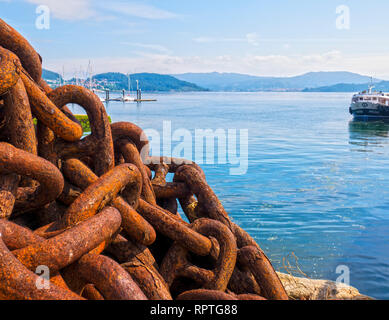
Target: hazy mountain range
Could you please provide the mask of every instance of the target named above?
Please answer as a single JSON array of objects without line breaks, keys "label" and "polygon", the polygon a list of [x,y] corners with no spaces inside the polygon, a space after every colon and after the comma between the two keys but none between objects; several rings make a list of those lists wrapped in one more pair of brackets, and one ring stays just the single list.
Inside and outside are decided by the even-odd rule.
[{"label": "hazy mountain range", "polygon": [[[190,73],[174,75],[165,75],[153,73],[141,73],[130,75],[132,90],[136,89],[136,80],[140,80],[140,85],[143,91],[154,92],[178,92],[201,91],[225,91],[246,92],[269,91],[293,91],[316,92],[354,92],[364,90],[371,82],[371,77],[349,72],[312,72],[297,76],[291,77],[262,77],[233,73]],[[93,76],[93,80],[97,83],[98,88],[105,88],[113,90],[128,90],[128,79],[126,75],[121,73],[114,73],[110,72]],[[377,79],[373,79],[377,90],[389,91],[389,81],[384,81]],[[55,81],[62,77],[57,73],[46,70],[43,71],[43,78],[50,81]],[[66,82],[71,84],[76,79],[71,79]]]},{"label": "hazy mountain range", "polygon": [[[297,91],[301,91],[307,88],[313,88],[326,86],[330,86],[341,83],[350,84],[365,84],[371,81],[370,77],[348,72],[311,72],[299,76],[289,77],[261,77],[230,73],[218,73],[190,73],[174,75],[178,79],[194,83],[199,86],[207,88],[213,91]],[[380,81],[377,78],[372,81]]]},{"label": "hazy mountain range", "polygon": [[[308,88],[303,90],[303,92],[358,92],[362,91],[367,90],[370,83],[360,84],[352,84],[341,83],[334,85],[330,86],[326,86],[314,88]],[[389,81],[381,81],[377,83],[372,84],[374,85],[374,90],[378,91],[389,92]]]}]

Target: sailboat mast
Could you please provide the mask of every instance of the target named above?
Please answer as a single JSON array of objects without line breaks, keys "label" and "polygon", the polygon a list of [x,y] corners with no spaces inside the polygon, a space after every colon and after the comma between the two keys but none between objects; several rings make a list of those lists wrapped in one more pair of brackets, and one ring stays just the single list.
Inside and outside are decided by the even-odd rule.
[{"label": "sailboat mast", "polygon": [[92,90],[92,70],[91,61],[89,60],[88,64],[89,80],[89,90]]}]

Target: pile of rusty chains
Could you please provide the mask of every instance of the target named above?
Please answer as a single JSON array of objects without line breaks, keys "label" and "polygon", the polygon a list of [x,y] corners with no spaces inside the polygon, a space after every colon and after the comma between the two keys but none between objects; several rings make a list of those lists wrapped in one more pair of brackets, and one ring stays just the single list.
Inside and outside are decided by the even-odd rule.
[{"label": "pile of rusty chains", "polygon": [[[194,163],[180,159],[150,157],[148,153],[148,142],[140,128],[132,123],[122,122],[110,125],[105,109],[98,97],[83,87],[66,85],[53,90],[42,80],[41,58],[26,40],[0,18],[0,299],[165,299],[243,300],[288,299],[287,295],[270,262],[254,240],[243,230],[231,221],[219,200],[207,183],[203,171]],[[91,134],[83,138],[82,128],[66,104],[78,104],[86,110],[91,126]],[[37,286],[41,278],[35,271],[42,266],[48,267],[50,277],[49,285],[42,289]],[[179,202],[191,224],[186,223],[177,212]],[[173,182],[165,182],[168,172],[174,173]]]}]

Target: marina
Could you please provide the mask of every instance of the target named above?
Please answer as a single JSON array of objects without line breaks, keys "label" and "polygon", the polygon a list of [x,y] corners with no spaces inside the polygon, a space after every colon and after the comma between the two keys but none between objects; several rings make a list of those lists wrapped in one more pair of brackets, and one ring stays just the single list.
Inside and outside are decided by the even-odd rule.
[{"label": "marina", "polygon": [[[128,95],[124,89],[121,92],[121,96],[120,94],[119,96],[117,91],[113,91],[108,89],[102,90],[93,89],[93,92],[98,95],[101,101],[104,102],[109,102],[111,101],[127,103],[134,102],[140,103],[141,102],[154,102],[158,100],[154,99],[147,99],[142,98],[142,91],[139,85],[139,81],[137,79],[136,81],[137,85],[136,90],[136,97],[132,97],[131,94],[131,87],[130,76],[128,73]],[[112,92],[113,94],[115,96],[112,96]],[[91,79],[90,82],[92,81]]]}]

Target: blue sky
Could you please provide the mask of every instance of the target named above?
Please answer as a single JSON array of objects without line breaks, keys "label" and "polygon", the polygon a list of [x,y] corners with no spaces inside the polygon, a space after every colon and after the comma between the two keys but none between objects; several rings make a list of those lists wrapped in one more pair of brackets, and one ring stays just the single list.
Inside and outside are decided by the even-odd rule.
[{"label": "blue sky", "polygon": [[[163,0],[134,1],[72,0],[0,0],[0,17],[10,24],[27,37],[44,59],[44,67],[59,72],[64,68],[66,78],[85,70],[90,59],[95,73],[111,71],[126,72],[147,72],[170,73],[197,72],[236,72],[267,76],[289,76],[311,71],[352,71],[389,80],[389,0],[328,0],[324,1],[300,0],[243,0],[239,1],[223,0]],[[46,5],[50,10],[50,28],[42,30],[36,28],[36,8],[40,5]],[[338,29],[336,22],[341,14],[335,12],[341,5],[348,7],[350,20],[349,28]]]}]

